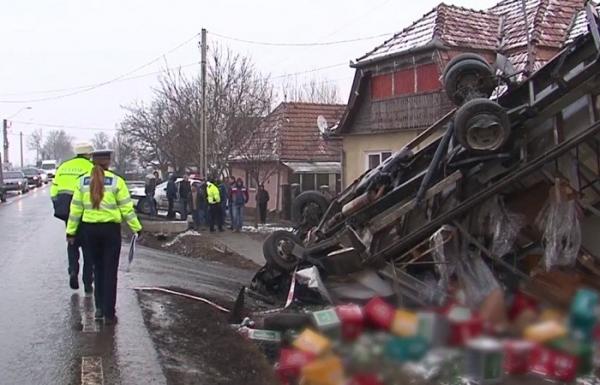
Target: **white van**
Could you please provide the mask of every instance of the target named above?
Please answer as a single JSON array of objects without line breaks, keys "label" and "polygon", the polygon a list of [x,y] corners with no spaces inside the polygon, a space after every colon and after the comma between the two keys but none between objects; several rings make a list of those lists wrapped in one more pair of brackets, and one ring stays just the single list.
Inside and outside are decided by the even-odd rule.
[{"label": "white van", "polygon": [[43,160],[41,165],[41,169],[45,171],[49,179],[50,179],[54,178],[58,164],[57,160]]}]

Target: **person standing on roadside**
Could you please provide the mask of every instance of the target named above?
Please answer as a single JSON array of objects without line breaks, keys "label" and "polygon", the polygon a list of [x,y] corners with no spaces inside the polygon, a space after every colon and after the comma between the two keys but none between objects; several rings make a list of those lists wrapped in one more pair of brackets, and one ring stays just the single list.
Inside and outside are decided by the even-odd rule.
[{"label": "person standing on roadside", "polygon": [[182,180],[179,185],[179,196],[181,207],[181,220],[187,221],[188,211],[188,203],[191,198],[191,186],[188,174],[185,174]]},{"label": "person standing on roadside", "polygon": [[227,212],[228,206],[230,203],[228,197],[229,199],[229,194],[230,188],[229,184],[225,178],[224,179],[220,181],[218,185],[220,193],[221,200],[222,216],[224,222],[226,217],[227,219]]},{"label": "person standing on roadside", "polygon": [[256,194],[256,198],[257,206],[259,211],[260,223],[264,224],[266,223],[268,203],[270,199],[269,193],[265,190],[264,186],[261,182],[258,187]]},{"label": "person standing on roadside", "polygon": [[228,202],[229,215],[230,225],[229,229],[234,231],[233,222],[234,224],[233,213],[233,209],[230,198],[231,194],[231,189],[235,186],[236,182],[236,178],[234,176],[230,176],[229,179],[228,186],[229,184],[228,195]]},{"label": "person standing on roadside", "polygon": [[209,208],[209,228],[210,232],[215,232],[215,223],[221,233],[223,230],[223,222],[221,202],[221,198],[219,188],[214,183],[214,179],[210,177],[207,182],[206,187],[207,200]]},{"label": "person standing on roadside", "polygon": [[177,197],[176,176],[174,173],[169,179],[167,183],[166,190],[166,194],[168,202],[168,207],[167,218],[171,219],[175,217],[174,208],[174,201]]},{"label": "person standing on roadside", "polygon": [[149,203],[150,211],[150,216],[157,216],[157,211],[155,197],[156,187],[158,182],[157,177],[157,172],[155,171],[149,178],[146,184],[145,189],[145,196]]},{"label": "person standing on roadside", "polygon": [[241,178],[238,178],[235,185],[232,188],[230,194],[230,199],[231,205],[233,212],[233,232],[240,232],[242,228],[243,224],[243,210],[246,203],[248,202],[249,198],[248,192]]},{"label": "person standing on roadside", "polygon": [[109,170],[112,150],[104,150],[92,152],[93,169],[80,177],[75,189],[70,206],[70,212],[66,232],[67,241],[71,244],[75,242],[77,232],[82,231],[85,238],[86,247],[91,255],[94,263],[94,277],[96,289],[94,293],[96,310],[95,315],[96,320],[104,319],[106,324],[114,324],[117,320],[115,313],[117,282],[117,276],[121,246],[121,223],[125,221],[133,233],[139,233],[142,227],[135,213],[132,201],[125,180]]},{"label": "person standing on roadside", "polygon": [[[76,156],[62,163],[57,170],[53,180],[50,193],[54,208],[54,216],[64,221],[66,226],[70,213],[70,206],[75,188],[76,189],[79,177],[92,169],[93,165],[89,159],[93,150],[92,144],[88,143],[80,143],[74,146]],[[80,248],[82,249],[83,259],[83,270],[82,277],[85,293],[89,294],[93,292],[93,263],[84,245],[84,240],[82,235],[77,232],[73,241],[67,245],[69,285],[74,290],[79,289],[79,281],[78,277],[79,271]]]}]

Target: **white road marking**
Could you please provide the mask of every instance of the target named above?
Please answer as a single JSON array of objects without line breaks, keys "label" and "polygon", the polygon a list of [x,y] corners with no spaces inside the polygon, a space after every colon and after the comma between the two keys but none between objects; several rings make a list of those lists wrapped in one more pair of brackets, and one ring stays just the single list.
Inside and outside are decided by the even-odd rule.
[{"label": "white road marking", "polygon": [[102,358],[97,356],[83,356],[81,362],[81,385],[104,385],[103,377],[102,362]]},{"label": "white road marking", "polygon": [[94,333],[99,332],[98,323],[94,320],[94,315],[87,312],[85,312],[82,317],[82,321],[83,327],[82,331],[85,333]]}]

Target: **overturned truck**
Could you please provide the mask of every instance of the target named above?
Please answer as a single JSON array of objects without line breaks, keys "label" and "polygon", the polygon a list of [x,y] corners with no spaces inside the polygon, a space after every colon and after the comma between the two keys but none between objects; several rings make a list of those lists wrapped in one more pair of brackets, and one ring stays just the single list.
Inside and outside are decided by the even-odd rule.
[{"label": "overturned truck", "polygon": [[[312,194],[300,197],[302,216],[293,232],[275,232],[264,243],[264,253],[267,263],[254,277],[254,290],[274,293],[287,291],[291,277],[299,274],[325,298],[331,301],[366,298],[375,295],[398,295],[420,304],[440,303],[447,295],[454,276],[463,281],[461,286],[477,300],[499,281],[504,285],[514,285],[530,279],[532,268],[572,265],[582,258],[600,258],[600,249],[586,249],[581,228],[600,214],[600,37],[596,10],[590,5],[587,10],[588,33],[579,37],[542,68],[530,75],[502,73],[476,54],[463,54],[448,62],[443,75],[445,90],[457,107],[379,166],[367,172],[326,206],[321,198]],[[536,267],[531,267],[531,255],[538,255]]]}]

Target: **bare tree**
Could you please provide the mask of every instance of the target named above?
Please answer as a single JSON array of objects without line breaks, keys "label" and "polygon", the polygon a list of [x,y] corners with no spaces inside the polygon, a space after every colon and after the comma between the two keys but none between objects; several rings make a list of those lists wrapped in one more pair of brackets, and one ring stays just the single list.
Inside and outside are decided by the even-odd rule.
[{"label": "bare tree", "polygon": [[42,149],[42,156],[48,159],[56,159],[61,161],[69,158],[73,156],[72,137],[66,134],[65,130],[53,130],[48,133]]},{"label": "bare tree", "polygon": [[41,160],[40,156],[43,156],[43,134],[42,129],[37,129],[28,137],[27,142],[27,148],[32,151],[36,151],[36,165],[38,165]]},{"label": "bare tree", "polygon": [[111,139],[107,133],[101,131],[94,134],[94,136],[92,140],[92,144],[95,149],[97,150],[102,149],[107,149],[111,148],[111,143],[112,145]]},{"label": "bare tree", "polygon": [[[201,83],[197,77],[188,78],[179,72],[166,71],[161,78],[159,87],[154,90],[154,98],[150,104],[139,103],[126,107],[127,113],[120,130],[124,135],[135,139],[135,149],[142,164],[151,164],[165,170],[170,165],[177,172],[200,164],[200,125],[202,117]],[[216,48],[212,52],[208,67],[207,80],[207,114],[208,158],[211,171],[220,175],[227,167],[232,155],[244,144],[251,132],[246,122],[267,115],[271,105],[273,92],[269,80],[258,73],[249,58],[229,51]]]},{"label": "bare tree", "polygon": [[309,82],[299,82],[298,79],[290,79],[281,86],[281,94],[283,101],[288,102],[324,103],[327,104],[337,104],[342,102],[340,93],[336,84],[330,81],[312,78]]},{"label": "bare tree", "polygon": [[125,175],[126,171],[130,170],[137,164],[137,158],[135,148],[135,144],[131,137],[125,135],[121,132],[118,132],[113,138],[110,144],[110,148],[114,150],[113,162],[115,171],[121,175]]}]

